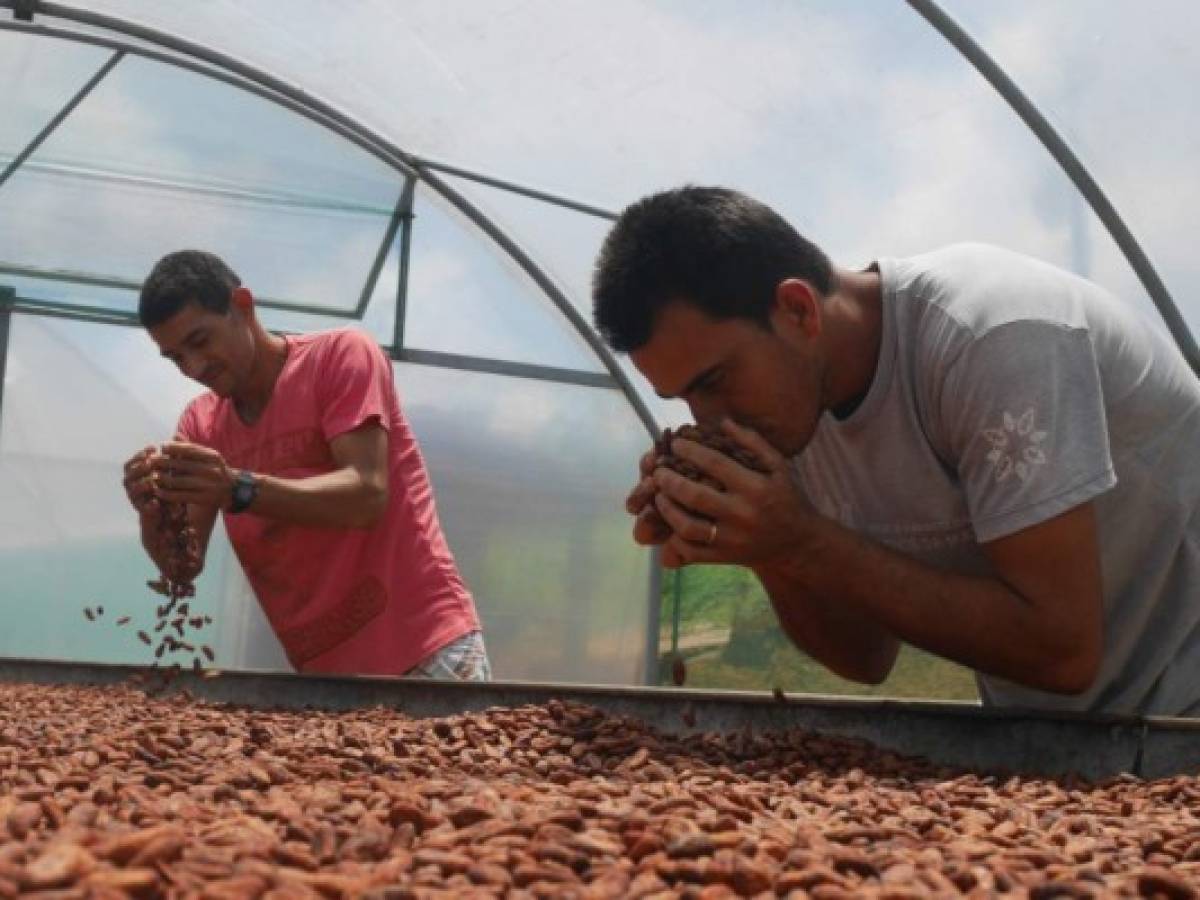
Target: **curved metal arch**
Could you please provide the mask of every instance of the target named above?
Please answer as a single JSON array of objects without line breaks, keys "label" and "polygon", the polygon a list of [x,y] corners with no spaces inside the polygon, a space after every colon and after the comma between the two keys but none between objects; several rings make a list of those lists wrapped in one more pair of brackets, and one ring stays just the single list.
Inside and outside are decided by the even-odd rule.
[{"label": "curved metal arch", "polygon": [[[438,169],[598,217],[615,218],[610,212],[545,192],[505,182],[411,154],[325,101],[297,87],[219,51],[116,17],[77,9],[60,4],[33,0],[33,13],[100,28],[166,48],[174,53],[164,53],[123,41],[20,21],[0,22],[0,29],[103,46],[185,69],[250,92],[301,115],[347,139],[410,178],[420,179],[485,233],[535,282],[596,354],[652,437],[660,431],[656,420],[613,355],[560,288],[518,243],[473,203],[449,186],[436,173]],[[15,8],[15,0],[0,0],[0,8]],[[208,64],[200,65],[173,54],[180,53]]]},{"label": "curved metal arch", "polygon": [[933,0],[905,0],[909,5],[964,57],[1009,105],[1049,152],[1091,207],[1115,241],[1162,316],[1174,340],[1192,369],[1200,375],[1200,352],[1188,327],[1161,278],[1132,233],[1087,168],[1031,100],[1021,90],[1013,80],[969,34]]}]

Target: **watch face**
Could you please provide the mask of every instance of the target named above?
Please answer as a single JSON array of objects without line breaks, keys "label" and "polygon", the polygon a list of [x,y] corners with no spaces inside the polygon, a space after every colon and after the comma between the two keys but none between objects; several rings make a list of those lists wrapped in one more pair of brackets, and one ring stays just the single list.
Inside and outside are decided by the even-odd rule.
[{"label": "watch face", "polygon": [[232,511],[239,512],[243,510],[253,501],[256,491],[256,484],[252,475],[248,472],[243,471],[237,476],[233,491]]}]

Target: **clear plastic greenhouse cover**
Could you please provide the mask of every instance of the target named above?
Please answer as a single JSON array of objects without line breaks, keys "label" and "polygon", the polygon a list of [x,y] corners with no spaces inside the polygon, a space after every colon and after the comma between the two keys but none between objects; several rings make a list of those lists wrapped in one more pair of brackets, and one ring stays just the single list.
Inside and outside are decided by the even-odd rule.
[{"label": "clear plastic greenhouse cover", "polygon": [[[406,173],[284,106],[201,75],[131,54],[113,64],[113,49],[0,29],[0,172],[102,66],[113,70],[0,186],[0,284],[33,301],[128,313],[137,282],[158,255],[186,241],[225,254],[275,307],[266,311],[270,326],[306,331],[355,321],[395,353],[398,385],[432,470],[447,534],[478,600],[499,676],[631,683],[647,676],[648,557],[630,543],[621,501],[648,433],[591,343],[520,264],[430,184],[405,194]],[[157,0],[94,0],[76,8],[117,17],[211,49],[323,101],[405,152],[615,211],[650,191],[689,182],[729,184],[767,201],[845,265],[966,240],[992,242],[1032,254],[1096,280],[1162,322],[1117,242],[1039,139],[950,43],[906,2],[692,0],[482,3],[466,0],[161,3]],[[144,562],[114,472],[131,448],[166,435],[191,388],[159,361],[138,329],[50,318],[26,309],[11,316],[0,420],[0,614],[15,625],[0,641],[0,654],[126,660],[133,650],[92,640],[78,609],[100,595],[139,601]],[[940,4],[994,58],[1068,143],[1135,237],[1194,333],[1200,329],[1200,257],[1191,246],[1200,230],[1200,107],[1191,95],[1200,79],[1200,7],[1189,0],[1136,4],[1118,0],[945,0]],[[446,173],[444,181],[513,241],[583,320],[590,316],[589,274],[609,220]],[[224,544],[201,592],[226,623],[218,649],[233,666],[280,667],[283,659]],[[687,410],[658,401],[624,358],[616,362],[662,425],[683,421]],[[103,29],[38,14],[35,23],[152,46]]]},{"label": "clear plastic greenhouse cover", "polygon": [[[965,238],[994,241],[1066,265],[1134,299],[1143,292],[1067,179],[1005,104],[940,36],[905,3],[743,3],[736,0],[477,3],[466,0],[412,2],[311,0],[166,4],[150,0],[99,0],[86,5],[201,43],[283,78],[340,108],[409,151],[553,190],[616,210],[646,192],[688,181],[733,185],[771,202],[836,258],[851,262],[907,253]],[[1191,95],[1200,73],[1193,43],[1200,34],[1200,8],[1187,0],[1166,0],[1147,6],[1116,0],[1003,0],[993,3],[953,0],[941,4],[987,49],[1069,140],[1130,225],[1197,330],[1200,310],[1195,289],[1200,261],[1189,245],[1200,230],[1200,181],[1193,174],[1200,139],[1200,107]],[[535,218],[519,230],[524,242],[568,273],[582,298],[589,256],[565,246]]]}]

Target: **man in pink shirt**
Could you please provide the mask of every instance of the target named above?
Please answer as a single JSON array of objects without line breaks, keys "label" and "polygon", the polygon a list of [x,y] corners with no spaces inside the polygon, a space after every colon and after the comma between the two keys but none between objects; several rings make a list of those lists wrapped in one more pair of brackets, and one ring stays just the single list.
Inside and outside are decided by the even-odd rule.
[{"label": "man in pink shirt", "polygon": [[125,489],[140,518],[143,544],[162,572],[169,572],[166,551],[157,535],[159,501],[184,503],[200,541],[200,567],[218,512],[222,512],[229,539],[268,619],[296,670],[307,672],[487,679],[491,674],[476,609],[442,533],[424,460],[399,404],[390,361],[370,337],[351,328],[293,337],[270,334],[256,318],[252,294],[222,260],[204,251],[182,251],[165,256],[148,276],[140,296],[139,317],[166,359],[210,390],[185,407],[173,442],[139,451],[125,463]]}]

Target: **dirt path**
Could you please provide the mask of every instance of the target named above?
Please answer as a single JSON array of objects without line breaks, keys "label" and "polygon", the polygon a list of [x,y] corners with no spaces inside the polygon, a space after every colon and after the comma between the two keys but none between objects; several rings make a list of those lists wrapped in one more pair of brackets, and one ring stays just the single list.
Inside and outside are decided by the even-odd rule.
[{"label": "dirt path", "polygon": [[[687,650],[712,646],[721,646],[728,642],[731,630],[727,627],[711,627],[687,631],[680,631],[678,647],[682,650]],[[665,650],[669,650],[671,646],[671,632],[669,626],[661,631],[660,646]]]}]

